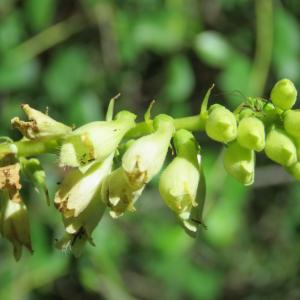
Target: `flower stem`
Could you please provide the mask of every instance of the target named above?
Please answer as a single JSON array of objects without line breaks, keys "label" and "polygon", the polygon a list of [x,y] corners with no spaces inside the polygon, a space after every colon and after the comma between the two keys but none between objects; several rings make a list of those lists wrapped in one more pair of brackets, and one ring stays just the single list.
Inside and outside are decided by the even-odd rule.
[{"label": "flower stem", "polygon": [[[20,157],[29,157],[38,155],[46,153],[55,153],[57,152],[62,141],[62,137],[50,137],[52,138],[47,138],[32,140],[25,140],[23,139],[13,143],[0,143],[0,159],[4,158],[7,154],[15,154]],[[204,130],[204,120],[198,115],[193,116],[185,117],[182,118],[174,119],[174,125],[176,129],[186,129],[190,131],[200,131]],[[153,131],[152,120],[148,120],[147,122],[143,122],[137,123],[135,127],[128,132],[125,137],[127,139],[133,138],[137,138],[150,133]]]}]

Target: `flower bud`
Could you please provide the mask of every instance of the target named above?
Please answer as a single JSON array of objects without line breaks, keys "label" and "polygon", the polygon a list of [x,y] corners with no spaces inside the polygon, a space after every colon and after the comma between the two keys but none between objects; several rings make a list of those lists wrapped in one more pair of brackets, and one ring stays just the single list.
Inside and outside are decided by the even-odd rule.
[{"label": "flower bud", "polygon": [[23,104],[22,108],[27,116],[29,121],[23,121],[16,117],[11,120],[12,126],[20,131],[22,135],[30,139],[35,139],[39,138],[48,137],[60,136],[68,134],[72,131],[72,128],[67,126],[62,123],[56,121],[47,115],[39,111],[32,108],[27,104]]},{"label": "flower bud", "polygon": [[7,239],[12,243],[15,259],[18,260],[21,258],[22,250],[23,246],[27,248],[31,253],[33,252],[31,244],[30,230],[29,225],[29,221],[27,209],[19,194],[18,197],[18,201],[12,200],[10,199],[8,191],[2,190],[0,199],[1,208],[0,231],[3,237]]},{"label": "flower bud", "polygon": [[102,186],[101,194],[103,202],[106,204],[109,209],[110,214],[112,218],[117,218],[123,215],[127,211],[134,212],[135,210],[134,205],[144,189],[145,184],[138,188],[134,188],[130,183],[124,169],[121,167],[112,172],[105,180]]},{"label": "flower bud", "polygon": [[211,107],[208,117],[206,121],[205,128],[207,135],[214,140],[224,143],[227,143],[235,139],[237,135],[237,123],[234,114],[221,105],[216,104]]},{"label": "flower bud", "polygon": [[171,138],[174,132],[174,127],[172,118],[166,115],[159,115],[154,120],[154,126],[155,132],[137,139],[124,154],[122,160],[122,166],[128,178],[130,185],[137,190],[150,181],[160,170],[166,157]]},{"label": "flower bud", "polygon": [[56,193],[54,201],[57,208],[62,213],[65,218],[78,217],[88,206],[99,189],[100,189],[104,179],[108,176],[111,171],[113,160],[113,153],[107,159],[102,162],[97,162],[93,163],[91,167],[83,174],[77,169],[73,169],[65,178],[63,182],[60,187]]},{"label": "flower bud", "polygon": [[84,165],[95,160],[102,161],[112,153],[115,151],[126,132],[136,125],[134,121],[136,117],[134,114],[126,111],[121,111],[116,117],[115,121],[98,121],[87,124],[73,131],[65,140],[61,148],[60,157],[60,166],[67,166],[76,167]]},{"label": "flower bud", "polygon": [[297,91],[292,81],[288,79],[282,79],[277,82],[274,86],[271,92],[271,100],[275,106],[283,110],[287,110],[292,108],[294,105],[296,101],[297,97]]},{"label": "flower bud", "polygon": [[239,122],[237,134],[237,140],[241,146],[242,146],[248,149],[257,151],[261,151],[264,149],[265,143],[265,132],[264,125],[262,121],[255,117],[245,117]]},{"label": "flower bud", "polygon": [[279,164],[285,166],[290,166],[297,162],[297,152],[295,144],[289,136],[285,134],[285,132],[279,129],[273,128],[268,134],[266,139],[265,152],[268,157]]},{"label": "flower bud", "polygon": [[204,182],[203,174],[201,171],[201,164],[200,149],[193,135],[186,130],[182,129],[175,133],[174,138],[174,143],[177,155],[161,174],[159,182],[159,189],[161,196],[169,208],[175,213],[189,233],[194,234],[197,230],[199,225],[202,221],[202,215],[198,216],[199,220],[194,219],[190,216],[194,207],[202,210],[202,203],[205,197],[205,193],[199,194],[200,184]]},{"label": "flower bud", "polygon": [[236,141],[230,144],[225,148],[224,153],[223,161],[225,169],[228,173],[240,182],[245,185],[250,185],[254,182],[255,164],[255,155],[253,150],[250,150],[243,147]]},{"label": "flower bud", "polygon": [[292,136],[298,138],[300,138],[300,110],[289,110],[284,113],[284,120],[283,122],[285,131]]},{"label": "flower bud", "polygon": [[50,201],[48,189],[46,185],[46,181],[45,180],[46,176],[45,172],[42,167],[39,160],[35,158],[31,158],[29,159],[22,157],[21,156],[19,160],[20,162],[22,171],[29,181],[31,181],[36,187],[36,188],[44,194],[47,201],[48,205],[50,205]]},{"label": "flower bud", "polygon": [[300,163],[299,161],[297,162],[291,166],[286,168],[286,169],[295,179],[300,181]]}]

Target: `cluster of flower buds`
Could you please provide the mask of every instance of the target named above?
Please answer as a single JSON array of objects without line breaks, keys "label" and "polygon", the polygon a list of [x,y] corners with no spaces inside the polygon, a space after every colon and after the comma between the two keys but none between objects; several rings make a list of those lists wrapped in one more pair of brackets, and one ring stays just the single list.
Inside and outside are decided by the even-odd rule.
[{"label": "cluster of flower buds", "polygon": [[[49,152],[58,154],[59,166],[63,168],[65,175],[55,194],[53,202],[62,217],[64,228],[63,237],[55,242],[58,248],[71,250],[75,256],[79,256],[86,242],[93,244],[92,234],[106,210],[112,218],[119,218],[127,212],[134,212],[136,203],[151,180],[161,172],[159,180],[159,191],[162,199],[188,234],[194,237],[204,224],[202,215],[205,201],[205,182],[202,165],[201,148],[192,132],[203,128],[211,139],[225,144],[223,159],[225,170],[244,185],[250,185],[254,182],[255,166],[255,152],[264,151],[269,158],[282,166],[297,179],[300,180],[300,111],[292,109],[297,97],[297,92],[292,82],[286,78],[276,83],[271,93],[270,101],[260,98],[249,98],[233,112],[218,103],[207,108],[211,88],[206,95],[199,115],[180,119],[175,119],[162,113],[151,120],[150,115],[150,107],[145,115],[145,122],[135,123],[136,115],[128,111],[121,111],[113,117],[114,101],[111,101],[105,121],[96,121],[75,129],[57,121],[45,114],[26,105],[22,107],[29,121],[23,121],[16,117],[12,119],[12,125],[20,131],[23,136],[22,140],[15,142],[6,137],[0,145],[0,233],[13,244],[16,259],[20,258],[23,245],[32,252],[27,206],[21,195],[20,176],[26,177],[51,205],[51,200],[46,184],[46,175],[38,159],[31,156]],[[164,168],[168,152],[170,159]]]},{"label": "cluster of flower buds", "polygon": [[300,179],[300,111],[292,109],[297,97],[297,91],[293,83],[287,79],[282,79],[275,84],[271,92],[270,101],[260,98],[248,98],[246,102],[240,105],[235,112],[231,112],[221,105],[212,105],[206,113],[205,129],[207,134],[211,139],[224,143],[225,147],[223,159],[225,169],[232,176],[245,185],[250,185],[254,182],[255,170],[255,152],[259,152],[264,150],[268,158],[281,165],[291,174],[297,179]]}]

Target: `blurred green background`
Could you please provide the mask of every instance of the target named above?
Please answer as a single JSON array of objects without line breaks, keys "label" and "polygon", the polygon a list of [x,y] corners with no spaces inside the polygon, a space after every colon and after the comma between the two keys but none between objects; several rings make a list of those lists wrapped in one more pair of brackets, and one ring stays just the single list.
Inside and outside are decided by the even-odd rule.
[{"label": "blurred green background", "polygon": [[[102,119],[109,99],[120,92],[122,96],[117,102],[117,109],[127,108],[142,116],[152,98],[157,100],[153,113],[164,112],[179,116],[198,113],[201,99],[211,83],[217,84],[210,101],[225,103],[230,109],[244,101],[246,96],[268,96],[271,88],[277,79],[288,77],[300,87],[300,0],[273,1],[269,0],[80,0],[0,0],[0,135],[7,135],[16,139],[21,136],[10,128],[10,118],[21,115],[20,104],[27,103],[44,111],[48,106],[50,115],[67,124],[79,126],[90,121]],[[54,240],[62,235],[63,228],[59,214],[52,205],[49,209],[34,190],[27,188],[24,195],[30,209],[31,229],[35,253],[31,257],[25,250],[21,262],[15,263],[9,242],[0,239],[0,299],[24,300],[55,299],[110,299],[114,300],[153,299],[175,300],[188,299],[300,299],[300,186],[292,181],[288,175],[261,156],[257,156],[256,184],[247,189],[224,173],[220,155],[221,146],[199,133],[208,187],[205,220],[209,230],[204,230],[196,241],[188,237],[160,199],[155,182],[146,189],[137,206],[137,214],[128,214],[114,222],[106,215],[94,233],[95,247],[87,246],[81,259],[75,259],[68,253],[63,253],[53,248]],[[42,160],[48,175],[47,180],[52,197],[61,175],[55,164],[56,156],[44,155]]]}]

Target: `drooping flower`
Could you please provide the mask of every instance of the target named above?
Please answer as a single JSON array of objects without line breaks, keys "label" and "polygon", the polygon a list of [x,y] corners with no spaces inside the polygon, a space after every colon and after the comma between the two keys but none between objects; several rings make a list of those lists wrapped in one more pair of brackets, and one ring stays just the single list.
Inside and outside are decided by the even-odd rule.
[{"label": "drooping flower", "polygon": [[131,186],[136,190],[142,188],[144,184],[148,183],[161,169],[165,160],[172,136],[175,130],[172,118],[166,115],[159,115],[153,120],[155,132],[151,134],[142,137],[133,142],[132,144],[122,157],[122,165]]},{"label": "drooping flower", "polygon": [[112,166],[114,153],[112,154],[102,162],[95,162],[84,174],[77,169],[71,171],[64,180],[55,197],[55,202],[56,206],[61,212],[63,216],[63,220],[65,227],[65,234],[63,238],[56,243],[56,247],[65,249],[70,247],[75,256],[79,256],[86,241],[89,241],[92,245],[93,243],[91,235],[94,229],[100,221],[105,210],[105,206],[101,197],[101,191],[102,185],[106,177],[110,174]]},{"label": "drooping flower", "polygon": [[98,121],[87,124],[75,130],[64,140],[60,153],[60,166],[65,166],[78,167],[95,161],[102,161],[115,151],[124,136],[135,124],[136,115],[127,111],[122,111],[117,114],[115,120],[111,121]]},{"label": "drooping flower", "polygon": [[123,168],[119,166],[119,168],[115,170],[107,177],[102,186],[102,199],[107,206],[109,210],[111,217],[116,218],[120,217],[127,211],[135,211],[134,205],[143,191],[145,184],[140,187],[135,187],[131,185],[125,172]]},{"label": "drooping flower", "polygon": [[62,123],[56,121],[47,115],[39,111],[32,108],[27,104],[23,104],[22,108],[27,116],[29,121],[23,121],[16,117],[11,120],[12,126],[20,131],[23,135],[29,139],[34,139],[48,137],[60,136],[68,134],[72,131],[72,128]]},{"label": "drooping flower", "polygon": [[188,130],[181,129],[174,134],[174,143],[176,151],[176,156],[169,165],[165,168],[160,177],[159,184],[159,190],[163,199],[169,208],[175,213],[189,234],[194,235],[197,231],[199,224],[202,224],[202,213],[205,196],[205,183],[201,163],[200,149],[193,135]]}]

